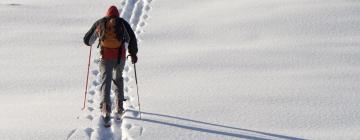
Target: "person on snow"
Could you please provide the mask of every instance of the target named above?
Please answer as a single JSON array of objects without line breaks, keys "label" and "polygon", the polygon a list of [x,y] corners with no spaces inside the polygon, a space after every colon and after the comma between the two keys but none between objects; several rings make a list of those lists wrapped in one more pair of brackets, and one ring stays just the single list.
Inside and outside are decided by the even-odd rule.
[{"label": "person on snow", "polygon": [[100,108],[104,118],[105,123],[109,123],[110,119],[111,109],[111,101],[110,97],[111,87],[113,81],[113,87],[115,94],[115,118],[118,117],[117,120],[123,114],[124,110],[123,106],[124,96],[124,90],[123,79],[122,74],[124,69],[126,58],[126,49],[128,49],[128,52],[131,57],[131,60],[134,65],[137,61],[137,54],[138,50],[137,45],[137,40],[135,35],[129,23],[119,16],[118,10],[115,6],[111,6],[108,10],[106,16],[102,18],[95,22],[88,32],[84,35],[84,43],[89,46],[93,45],[97,38],[99,38],[100,54],[100,58],[99,67],[101,80],[100,87],[101,99]]}]

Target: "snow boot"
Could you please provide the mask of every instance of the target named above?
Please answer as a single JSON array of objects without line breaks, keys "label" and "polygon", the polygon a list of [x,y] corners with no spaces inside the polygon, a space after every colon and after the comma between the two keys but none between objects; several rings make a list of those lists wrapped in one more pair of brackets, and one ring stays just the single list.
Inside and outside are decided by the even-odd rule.
[{"label": "snow boot", "polygon": [[110,127],[111,125],[111,121],[110,123],[111,118],[110,114],[111,106],[105,103],[102,103],[101,106],[102,114],[104,115],[102,115],[104,122],[104,126],[106,127]]},{"label": "snow boot", "polygon": [[111,120],[110,122],[111,118],[109,113],[108,113],[104,115],[102,115],[102,116],[104,123],[104,127],[108,128],[109,127],[111,126]]},{"label": "snow boot", "polygon": [[122,107],[118,107],[120,108],[117,108],[116,112],[114,114],[114,119],[118,121],[122,120],[122,116],[123,116],[125,112],[123,108]]},{"label": "snow boot", "polygon": [[114,116],[115,120],[119,120],[118,121],[122,119],[122,117],[125,112],[124,111],[123,104],[123,100],[118,100],[116,103],[116,113],[115,111]]}]

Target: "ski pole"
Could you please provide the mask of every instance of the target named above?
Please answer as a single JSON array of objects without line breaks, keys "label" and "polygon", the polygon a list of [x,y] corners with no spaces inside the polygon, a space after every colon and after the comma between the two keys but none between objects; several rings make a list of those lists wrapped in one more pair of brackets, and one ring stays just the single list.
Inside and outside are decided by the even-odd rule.
[{"label": "ski pole", "polygon": [[84,110],[86,105],[86,97],[87,99],[86,95],[87,96],[88,82],[89,74],[90,64],[91,58],[92,46],[90,46],[90,50],[89,55],[88,62],[87,75],[85,87],[85,91],[84,95],[85,93],[84,97],[85,95],[84,99],[83,106],[82,110]]},{"label": "ski pole", "polygon": [[[138,83],[137,76],[136,67],[135,63],[133,64],[134,66],[135,79],[137,91],[137,97],[139,109],[139,116],[141,120],[141,113],[140,98],[139,94],[138,90],[139,92],[138,87]],[[128,55],[127,58],[130,56],[132,55]]]},{"label": "ski pole", "polygon": [[135,79],[137,90],[137,95],[138,99],[137,97],[138,101],[139,111],[139,116],[141,120],[141,113],[140,100],[139,94],[138,90],[139,92],[138,87],[138,83],[137,79],[136,66],[134,62],[134,69],[135,75]]}]

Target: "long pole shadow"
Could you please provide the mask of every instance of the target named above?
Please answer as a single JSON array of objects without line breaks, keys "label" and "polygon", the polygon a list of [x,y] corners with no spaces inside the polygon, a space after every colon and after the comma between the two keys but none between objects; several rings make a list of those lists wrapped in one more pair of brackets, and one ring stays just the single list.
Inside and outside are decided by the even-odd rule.
[{"label": "long pole shadow", "polygon": [[[263,138],[255,136],[252,136],[241,134],[231,132],[227,132],[205,128],[196,127],[192,126],[189,126],[178,124],[168,122],[164,122],[145,118],[139,119],[140,118],[130,117],[126,117],[124,118],[130,119],[148,122],[153,123],[161,124],[175,127],[203,132],[211,133],[221,135],[234,137],[239,138],[257,140],[271,140],[268,138]],[[212,123],[205,122],[179,117],[155,113],[145,112],[141,112],[142,114],[155,116],[160,117],[175,119],[195,123],[206,125],[219,127],[236,130],[245,132],[249,132],[259,134],[266,136],[276,137],[278,139],[299,140],[307,140],[300,138],[287,136],[276,134],[258,131],[253,130],[245,129],[229,126]],[[132,110],[126,110],[129,112],[136,112],[138,111]]]}]

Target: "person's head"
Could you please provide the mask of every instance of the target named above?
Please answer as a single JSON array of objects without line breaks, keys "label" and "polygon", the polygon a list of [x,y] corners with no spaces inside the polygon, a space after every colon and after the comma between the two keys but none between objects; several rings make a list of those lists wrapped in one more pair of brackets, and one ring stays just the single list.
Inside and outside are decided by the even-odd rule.
[{"label": "person's head", "polygon": [[112,5],[112,7],[111,5],[107,12],[106,16],[111,17],[118,17],[119,16],[119,12],[116,6]]}]

